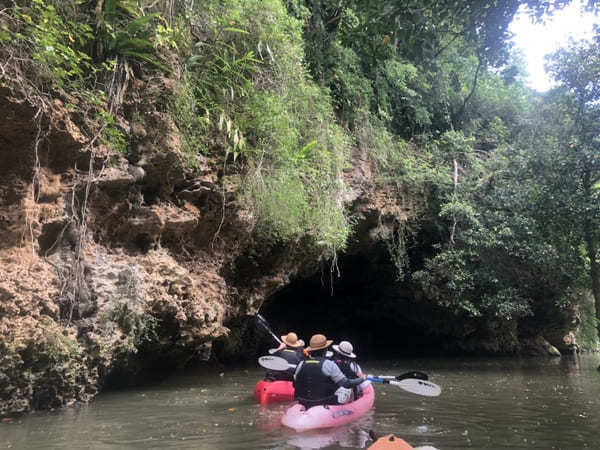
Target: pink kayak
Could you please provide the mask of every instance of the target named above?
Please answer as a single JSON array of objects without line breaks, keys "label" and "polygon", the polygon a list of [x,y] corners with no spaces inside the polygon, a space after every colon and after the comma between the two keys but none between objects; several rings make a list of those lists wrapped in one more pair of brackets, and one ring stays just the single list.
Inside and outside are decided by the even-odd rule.
[{"label": "pink kayak", "polygon": [[314,429],[335,427],[349,423],[358,419],[366,413],[373,406],[375,393],[372,386],[368,385],[363,390],[363,394],[358,400],[342,405],[336,405],[316,406],[306,410],[301,404],[296,404],[287,409],[281,420],[283,425],[292,428],[298,432]]},{"label": "pink kayak", "polygon": [[294,389],[291,381],[273,381],[259,380],[254,389],[254,396],[260,403],[263,406],[268,403],[279,402],[290,402],[294,400]]}]

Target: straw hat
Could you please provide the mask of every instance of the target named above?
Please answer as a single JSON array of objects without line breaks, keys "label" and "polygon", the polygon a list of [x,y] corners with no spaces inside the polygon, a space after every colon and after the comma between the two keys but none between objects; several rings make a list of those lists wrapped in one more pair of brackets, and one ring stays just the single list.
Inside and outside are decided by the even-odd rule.
[{"label": "straw hat", "polygon": [[286,335],[281,336],[281,339],[287,346],[292,347],[300,347],[304,345],[304,343],[300,340],[298,340],[296,333],[291,332]]},{"label": "straw hat", "polygon": [[339,345],[334,345],[332,346],[333,350],[342,355],[351,358],[356,358],[356,356],[353,352],[353,347],[351,343],[347,341],[341,341]]},{"label": "straw hat", "polygon": [[328,347],[332,344],[333,340],[327,340],[325,335],[321,334],[317,334],[312,336],[310,340],[309,345],[310,346],[305,349],[309,352],[323,349]]}]

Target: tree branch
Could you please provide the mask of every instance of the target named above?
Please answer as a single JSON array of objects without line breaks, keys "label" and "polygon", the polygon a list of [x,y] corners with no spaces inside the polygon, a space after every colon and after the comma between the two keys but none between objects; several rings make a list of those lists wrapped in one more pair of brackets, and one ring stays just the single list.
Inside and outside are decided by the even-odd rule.
[{"label": "tree branch", "polygon": [[478,51],[477,56],[478,60],[478,64],[475,73],[471,89],[469,93],[465,98],[459,110],[455,116],[453,122],[454,127],[457,128],[459,123],[461,119],[464,114],[467,104],[473,95],[476,89],[479,74],[483,66],[483,59]]}]

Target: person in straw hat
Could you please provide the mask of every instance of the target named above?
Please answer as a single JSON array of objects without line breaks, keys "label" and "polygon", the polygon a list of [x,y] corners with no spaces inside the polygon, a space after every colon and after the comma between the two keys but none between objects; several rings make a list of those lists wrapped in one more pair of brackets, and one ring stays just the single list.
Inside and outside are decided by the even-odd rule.
[{"label": "person in straw hat", "polygon": [[[337,364],[343,374],[348,378],[360,377],[363,373],[361,368],[356,361],[356,354],[353,353],[353,345],[348,341],[342,341],[337,345],[332,346],[334,353],[331,359]],[[362,392],[361,386],[355,386],[353,390],[355,400],[361,396]],[[347,392],[343,391],[344,387],[337,390],[337,396],[344,395],[350,395],[351,391],[347,390]],[[369,381],[365,381],[365,383],[370,383]]]},{"label": "person in straw hat", "polygon": [[298,364],[294,376],[295,399],[307,409],[319,405],[334,405],[344,403],[335,395],[339,387],[350,389],[362,383],[366,377],[363,375],[349,379],[342,372],[335,362],[326,358],[327,348],[332,344],[333,340],[328,340],[324,334],[316,334],[311,337],[307,350],[310,356]]},{"label": "person in straw hat", "polygon": [[[289,363],[295,365],[299,364],[304,358],[303,352],[304,342],[300,339],[298,339],[297,334],[293,332],[289,332],[288,334],[281,336],[282,343],[274,354],[276,356],[282,357]],[[293,381],[295,368],[292,368],[285,371],[268,371],[264,379],[271,381],[280,380]]]}]

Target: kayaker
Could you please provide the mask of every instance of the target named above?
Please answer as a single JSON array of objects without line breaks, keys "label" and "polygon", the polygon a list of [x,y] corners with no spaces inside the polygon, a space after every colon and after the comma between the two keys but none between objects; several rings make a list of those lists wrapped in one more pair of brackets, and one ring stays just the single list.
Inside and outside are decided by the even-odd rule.
[{"label": "kayaker", "polygon": [[[289,364],[298,365],[304,358],[303,350],[304,342],[298,339],[297,334],[293,332],[289,332],[288,334],[281,336],[282,343],[275,353],[272,355],[284,358]],[[293,381],[295,369],[293,368],[284,371],[268,371],[265,377],[265,380],[274,381],[280,380]]]},{"label": "kayaker", "polygon": [[307,408],[319,405],[330,405],[343,404],[335,394],[339,387],[350,389],[362,383],[366,377],[363,373],[360,377],[349,378],[345,376],[335,362],[325,357],[327,349],[333,341],[328,339],[322,334],[316,334],[311,337],[309,345],[306,349],[309,353],[309,357],[298,364],[294,377],[295,399]]},{"label": "kayaker", "polygon": [[348,341],[341,341],[339,345],[332,345],[334,352],[332,359],[338,366],[344,375],[349,378],[354,378],[360,376],[362,373],[362,369],[355,360],[357,356],[353,352],[353,345]]},{"label": "kayaker", "polygon": [[[355,360],[357,355],[353,353],[353,345],[348,341],[341,341],[339,345],[333,345],[332,347],[335,353],[333,355],[331,359],[337,364],[343,374],[348,378],[353,378],[360,377],[363,373],[361,368]],[[356,386],[351,390],[343,391],[347,388],[339,388],[336,393],[338,397],[346,395],[354,394],[354,399],[360,398],[361,394],[361,386]]]}]

